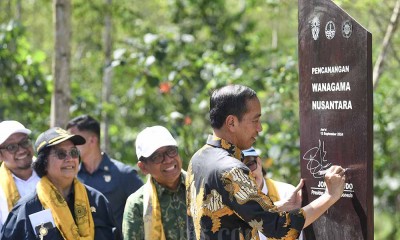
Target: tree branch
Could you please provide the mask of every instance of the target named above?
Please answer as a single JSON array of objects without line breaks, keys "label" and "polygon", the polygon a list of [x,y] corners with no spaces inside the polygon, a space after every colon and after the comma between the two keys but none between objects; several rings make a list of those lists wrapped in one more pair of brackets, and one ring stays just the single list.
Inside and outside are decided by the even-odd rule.
[{"label": "tree branch", "polygon": [[373,71],[373,83],[374,89],[376,89],[378,85],[379,79],[381,74],[381,70],[383,66],[387,51],[388,47],[390,46],[390,42],[396,29],[398,23],[400,6],[400,0],[397,0],[393,9],[392,15],[385,34],[381,47],[381,51],[375,63]]}]

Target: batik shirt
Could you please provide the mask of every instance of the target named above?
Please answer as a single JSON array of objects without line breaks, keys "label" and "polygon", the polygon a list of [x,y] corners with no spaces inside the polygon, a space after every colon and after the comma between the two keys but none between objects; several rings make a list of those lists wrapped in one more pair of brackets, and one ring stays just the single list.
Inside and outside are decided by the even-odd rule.
[{"label": "batik shirt", "polygon": [[[165,238],[168,240],[186,240],[186,223],[187,217],[186,210],[185,187],[185,177],[182,173],[180,177],[180,182],[176,191],[169,190],[155,181],[154,182],[161,210],[161,219],[165,234]],[[143,200],[145,185],[140,188],[127,199],[123,219],[123,238],[126,240],[138,240],[145,239],[143,216],[143,209],[144,205]]]},{"label": "batik shirt", "polygon": [[188,233],[189,239],[259,239],[258,230],[270,239],[296,239],[304,225],[305,217],[302,209],[297,209],[290,212],[279,212],[269,197],[263,194],[257,187],[254,177],[250,174],[250,170],[241,162],[242,155],[240,149],[226,141],[215,136],[209,136],[207,144],[192,157],[188,167],[186,183],[188,215]]}]

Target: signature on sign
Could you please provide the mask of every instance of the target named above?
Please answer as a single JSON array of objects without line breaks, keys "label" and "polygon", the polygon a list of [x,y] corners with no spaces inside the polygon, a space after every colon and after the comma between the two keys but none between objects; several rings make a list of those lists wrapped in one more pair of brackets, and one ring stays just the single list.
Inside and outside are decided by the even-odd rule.
[{"label": "signature on sign", "polygon": [[315,178],[323,178],[326,171],[331,165],[331,163],[326,160],[325,157],[327,152],[325,150],[325,145],[323,141],[319,140],[319,142],[318,147],[314,147],[308,150],[303,156],[303,160],[304,160],[308,161],[307,166],[307,168],[313,176]]}]

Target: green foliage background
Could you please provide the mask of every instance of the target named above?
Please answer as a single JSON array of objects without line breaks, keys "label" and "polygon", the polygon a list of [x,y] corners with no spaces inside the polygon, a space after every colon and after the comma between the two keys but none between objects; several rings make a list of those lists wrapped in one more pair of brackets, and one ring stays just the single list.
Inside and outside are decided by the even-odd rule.
[{"label": "green foliage background", "polygon": [[[211,133],[207,118],[209,93],[212,89],[230,83],[238,83],[250,86],[256,90],[262,103],[263,120],[263,131],[255,146],[263,152],[264,163],[272,177],[296,184],[299,178],[299,124],[298,91],[297,26],[297,2],[289,0],[250,0],[246,1],[222,0],[124,0],[114,1],[111,8],[107,7],[102,0],[74,0],[72,4],[72,43],[71,76],[72,82],[71,117],[87,112],[101,121],[101,112],[106,111],[111,118],[110,135],[112,156],[132,165],[136,164],[134,143],[137,133],[147,126],[158,124],[166,126],[178,139],[185,169],[192,154],[203,145],[207,135]],[[53,49],[52,4],[50,0],[37,0],[23,1],[21,19],[16,18],[17,1],[0,1],[0,119],[17,119],[31,129],[34,136],[48,128],[52,87],[51,66]],[[385,66],[378,86],[374,93],[374,179],[375,239],[400,239],[400,184],[399,143],[400,108],[396,107],[400,100],[399,59],[395,52],[399,50],[400,38],[397,33],[392,41],[390,54],[385,58]],[[373,34],[373,61],[377,57],[395,0],[389,0],[382,4],[376,0],[336,1]],[[103,19],[105,11],[113,14],[113,82],[111,102],[107,104],[101,103],[101,93],[104,56],[102,43]]]}]

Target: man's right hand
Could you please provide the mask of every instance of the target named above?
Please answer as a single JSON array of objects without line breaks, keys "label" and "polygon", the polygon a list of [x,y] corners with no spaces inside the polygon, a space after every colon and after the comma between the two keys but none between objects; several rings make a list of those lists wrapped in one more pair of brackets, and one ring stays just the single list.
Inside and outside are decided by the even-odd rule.
[{"label": "man's right hand", "polygon": [[326,187],[325,194],[326,194],[332,197],[335,202],[340,199],[341,196],[344,190],[345,182],[345,170],[341,166],[333,165],[326,171],[325,175],[325,179]]},{"label": "man's right hand", "polygon": [[326,189],[324,194],[319,197],[304,207],[303,208],[306,217],[304,227],[308,226],[312,223],[326,211],[330,207],[337,201],[340,199],[342,194],[344,190],[345,182],[345,169],[339,166],[334,165],[336,166],[332,166],[326,171],[325,176]]}]

